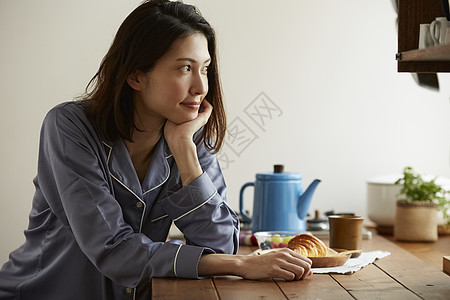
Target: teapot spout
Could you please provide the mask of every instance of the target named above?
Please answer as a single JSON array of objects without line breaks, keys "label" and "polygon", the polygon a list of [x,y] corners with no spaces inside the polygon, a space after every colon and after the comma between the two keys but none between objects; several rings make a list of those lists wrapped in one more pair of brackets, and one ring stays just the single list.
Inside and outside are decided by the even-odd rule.
[{"label": "teapot spout", "polygon": [[299,218],[303,220],[306,217],[311,200],[317,186],[321,181],[322,180],[316,179],[309,185],[309,186],[301,196],[299,197],[297,205],[297,210]]}]

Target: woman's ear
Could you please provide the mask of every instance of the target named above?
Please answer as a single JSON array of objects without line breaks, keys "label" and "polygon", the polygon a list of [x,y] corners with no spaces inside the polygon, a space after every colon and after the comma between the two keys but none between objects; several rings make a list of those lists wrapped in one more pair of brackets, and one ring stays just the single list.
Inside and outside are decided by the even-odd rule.
[{"label": "woman's ear", "polygon": [[128,75],[126,80],[129,86],[135,90],[137,91],[141,91],[144,87],[144,75],[141,70],[136,70],[134,71]]}]

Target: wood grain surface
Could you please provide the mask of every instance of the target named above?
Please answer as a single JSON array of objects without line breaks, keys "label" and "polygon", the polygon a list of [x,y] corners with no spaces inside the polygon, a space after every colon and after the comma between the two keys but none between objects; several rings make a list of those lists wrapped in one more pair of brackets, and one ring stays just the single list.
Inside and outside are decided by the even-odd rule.
[{"label": "wood grain surface", "polygon": [[[437,243],[398,243],[391,237],[385,237],[374,234],[372,239],[363,241],[363,251],[381,250],[389,251],[391,255],[379,260],[350,275],[336,274],[314,274],[301,281],[287,282],[270,279],[264,280],[247,280],[234,276],[220,276],[199,280],[193,280],[169,278],[156,278],[152,280],[152,299],[218,299],[222,300],[281,299],[441,299],[449,299],[450,291],[450,276],[442,271],[443,256],[450,251],[450,236],[440,237]],[[241,246],[238,254],[246,255],[252,253],[257,247]]]}]

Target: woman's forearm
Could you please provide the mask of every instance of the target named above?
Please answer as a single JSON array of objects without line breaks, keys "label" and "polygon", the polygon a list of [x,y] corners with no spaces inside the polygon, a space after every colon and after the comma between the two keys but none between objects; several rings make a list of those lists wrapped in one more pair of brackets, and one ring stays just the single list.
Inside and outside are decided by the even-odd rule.
[{"label": "woman's forearm", "polygon": [[231,275],[242,276],[240,270],[242,263],[242,257],[239,255],[215,254],[209,254],[202,256],[198,265],[198,274],[203,277],[207,276],[220,275]]},{"label": "woman's forearm", "polygon": [[203,171],[200,165],[197,155],[196,147],[193,142],[189,142],[185,143],[181,143],[175,146],[172,146],[173,150],[171,149],[173,155],[176,162],[182,183],[183,186],[185,186],[197,178],[202,175]]}]

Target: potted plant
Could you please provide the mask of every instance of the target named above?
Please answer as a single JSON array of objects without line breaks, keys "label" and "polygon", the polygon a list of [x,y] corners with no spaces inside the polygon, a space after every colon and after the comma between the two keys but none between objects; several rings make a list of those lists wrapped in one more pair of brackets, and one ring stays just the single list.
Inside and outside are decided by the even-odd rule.
[{"label": "potted plant", "polygon": [[398,197],[394,229],[394,236],[397,240],[410,241],[436,241],[438,237],[437,209],[441,210],[447,223],[450,222],[449,213],[449,202],[446,198],[447,191],[435,183],[435,179],[427,181],[423,179],[421,175],[417,173],[410,167],[406,167],[403,172],[403,177],[396,181],[396,184],[403,184]]}]

